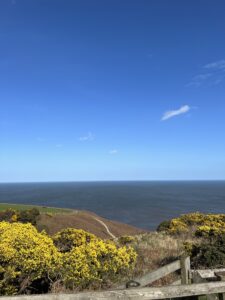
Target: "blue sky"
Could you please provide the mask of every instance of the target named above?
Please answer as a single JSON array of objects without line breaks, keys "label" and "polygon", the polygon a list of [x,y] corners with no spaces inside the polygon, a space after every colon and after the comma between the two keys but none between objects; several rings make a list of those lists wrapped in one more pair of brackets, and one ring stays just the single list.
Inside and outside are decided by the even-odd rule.
[{"label": "blue sky", "polygon": [[85,180],[126,180],[225,179],[225,17],[225,2],[221,0],[210,1],[204,0],[190,1],[98,0],[1,0],[0,7],[0,182],[32,181]]}]

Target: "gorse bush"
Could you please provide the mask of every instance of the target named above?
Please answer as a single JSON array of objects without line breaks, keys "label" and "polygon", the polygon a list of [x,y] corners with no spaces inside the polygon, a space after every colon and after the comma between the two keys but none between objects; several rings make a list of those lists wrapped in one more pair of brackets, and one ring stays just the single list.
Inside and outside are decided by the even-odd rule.
[{"label": "gorse bush", "polygon": [[76,287],[85,288],[92,283],[97,283],[102,284],[106,283],[109,279],[113,281],[115,280],[117,276],[121,276],[126,274],[128,270],[133,268],[136,260],[136,254],[132,248],[120,247],[122,248],[117,248],[115,244],[109,241],[105,242],[101,240],[94,240],[86,245],[84,244],[78,247],[74,247],[71,251],[64,254],[63,259],[64,263],[62,272],[63,282],[66,288],[70,288],[74,289]]},{"label": "gorse bush", "polygon": [[118,248],[114,242],[110,241],[104,241],[98,238],[94,235],[83,230],[79,229],[68,228],[57,233],[53,238],[55,245],[62,254],[63,266],[60,272],[62,276],[63,285],[67,288],[71,289],[78,288],[85,288],[92,284],[101,284],[109,280],[114,280],[116,276],[125,274],[128,270],[133,268],[136,260],[136,254],[132,248],[124,247]]},{"label": "gorse bush", "polygon": [[193,243],[185,243],[185,249],[187,254],[191,256],[192,267],[197,268],[219,268],[224,267],[225,263],[225,235],[218,235]]},{"label": "gorse bush", "polygon": [[61,231],[54,235],[53,238],[55,244],[61,253],[62,252],[67,252],[72,250],[72,248],[82,246],[80,245],[85,245],[93,241],[97,240],[96,236],[81,229],[68,228]]},{"label": "gorse bush", "polygon": [[37,219],[40,214],[39,210],[35,208],[30,209],[24,210],[19,211],[11,209],[8,209],[4,211],[0,212],[0,221],[15,222],[20,221],[18,222],[26,223],[30,223],[34,225],[36,225],[37,221]]},{"label": "gorse bush", "polygon": [[225,214],[203,214],[196,212],[197,213],[184,214],[177,218],[171,219],[170,221],[162,222],[158,227],[157,231],[164,231],[170,234],[178,234],[192,232],[196,237],[203,236],[217,236],[225,233]]},{"label": "gorse bush", "polygon": [[37,219],[40,214],[39,210],[37,208],[33,208],[28,210],[23,210],[18,213],[18,221],[22,222],[23,223],[30,223],[34,225],[36,225]]},{"label": "gorse bush", "polygon": [[8,210],[1,211],[0,214],[0,222],[4,221],[11,222],[16,222],[18,219],[18,211],[11,209],[6,209]]},{"label": "gorse bush", "polygon": [[39,233],[31,224],[13,223],[1,222],[0,225],[0,292],[2,295],[7,294],[14,294],[25,291],[29,287],[31,287],[34,281],[44,277],[53,278],[56,269],[61,263],[61,255],[57,250],[51,238],[44,233]]},{"label": "gorse bush", "polygon": [[119,244],[123,245],[127,245],[130,244],[135,241],[135,237],[131,236],[121,236],[118,240]]},{"label": "gorse bush", "polygon": [[134,267],[136,259],[136,253],[131,247],[117,247],[115,243],[111,241],[104,241],[97,238],[97,237],[82,230],[68,229],[62,231],[54,236],[53,239],[44,232],[38,232],[36,228],[30,224],[0,222],[0,295],[10,295],[24,293],[40,293],[50,291],[55,282],[57,282],[66,289],[79,289],[86,288],[92,285],[100,287],[109,281],[113,281],[127,273]]}]

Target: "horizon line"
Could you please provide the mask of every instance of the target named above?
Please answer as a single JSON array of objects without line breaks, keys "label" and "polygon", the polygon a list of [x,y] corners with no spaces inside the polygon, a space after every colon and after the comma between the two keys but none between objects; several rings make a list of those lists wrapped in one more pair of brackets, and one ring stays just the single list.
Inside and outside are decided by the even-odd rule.
[{"label": "horizon line", "polygon": [[105,182],[198,182],[221,181],[225,181],[225,179],[129,179],[125,179],[121,180],[65,180],[45,181],[0,181],[0,184],[20,184],[39,183],[82,183],[86,183]]}]

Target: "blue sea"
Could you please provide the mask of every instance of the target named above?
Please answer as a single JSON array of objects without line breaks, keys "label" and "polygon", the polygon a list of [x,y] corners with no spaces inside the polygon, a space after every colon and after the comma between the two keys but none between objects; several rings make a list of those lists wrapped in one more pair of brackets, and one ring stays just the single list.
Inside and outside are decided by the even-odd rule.
[{"label": "blue sea", "polygon": [[166,220],[184,213],[198,211],[208,213],[225,213],[225,181],[138,181],[124,182],[68,182],[46,183],[0,183],[0,202],[5,203],[13,203],[70,208],[93,211],[101,216],[129,224],[146,229],[155,229],[161,221]]}]

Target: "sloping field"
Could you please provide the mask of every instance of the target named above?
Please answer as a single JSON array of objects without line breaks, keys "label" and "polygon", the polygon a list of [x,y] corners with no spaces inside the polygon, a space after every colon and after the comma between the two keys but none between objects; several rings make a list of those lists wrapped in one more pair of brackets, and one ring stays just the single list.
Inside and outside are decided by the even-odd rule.
[{"label": "sloping field", "polygon": [[36,208],[42,213],[54,213],[52,214],[59,213],[70,213],[74,210],[70,209],[62,208],[51,207],[41,206],[32,205],[18,204],[4,203],[0,203],[0,211],[3,211],[9,209],[13,209],[18,211],[25,210],[29,209]]},{"label": "sloping field", "polygon": [[75,211],[70,213],[50,214],[41,214],[41,215],[38,221],[38,226],[42,226],[49,234],[53,234],[65,228],[71,227],[85,230],[94,234],[104,239],[107,238],[111,238],[113,235],[117,237],[124,235],[134,235],[145,232],[144,230],[125,224],[114,221],[107,220],[91,212],[85,211]]}]

